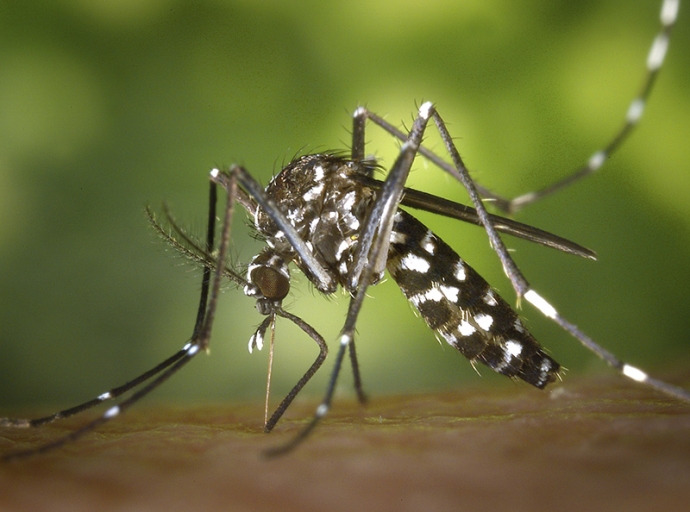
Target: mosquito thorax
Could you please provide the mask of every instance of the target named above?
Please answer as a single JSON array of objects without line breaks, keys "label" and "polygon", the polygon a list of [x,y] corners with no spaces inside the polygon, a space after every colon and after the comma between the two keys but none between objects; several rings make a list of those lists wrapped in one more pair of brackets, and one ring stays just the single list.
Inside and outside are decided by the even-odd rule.
[{"label": "mosquito thorax", "polygon": [[375,191],[361,184],[354,178],[358,175],[371,176],[374,165],[371,160],[358,161],[328,154],[312,154],[297,158],[272,179],[265,191],[281,210],[319,263],[330,277],[335,286],[327,286],[316,279],[269,216],[261,207],[255,212],[255,226],[270,248],[285,261],[294,261],[312,283],[325,294],[334,293],[338,284],[347,288],[347,279],[353,262],[361,227],[376,197]]}]

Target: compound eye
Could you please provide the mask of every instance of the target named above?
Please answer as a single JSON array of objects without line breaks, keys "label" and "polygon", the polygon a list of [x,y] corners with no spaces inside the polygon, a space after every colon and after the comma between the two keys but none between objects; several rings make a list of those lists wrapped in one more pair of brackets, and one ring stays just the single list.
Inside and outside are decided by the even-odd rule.
[{"label": "compound eye", "polygon": [[286,297],[290,289],[289,279],[285,276],[277,271],[269,267],[262,266],[253,270],[251,274],[252,281],[259,289],[263,297],[273,301],[280,301]]}]

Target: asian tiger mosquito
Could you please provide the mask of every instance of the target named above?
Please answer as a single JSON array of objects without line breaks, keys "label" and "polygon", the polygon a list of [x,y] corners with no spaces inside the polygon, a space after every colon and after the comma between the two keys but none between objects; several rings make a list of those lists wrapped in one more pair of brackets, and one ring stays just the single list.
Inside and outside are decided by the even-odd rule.
[{"label": "asian tiger mosquito", "polygon": [[[432,329],[472,360],[480,361],[503,375],[515,376],[542,389],[557,377],[559,365],[545,353],[519,321],[518,317],[460,257],[424,226],[402,210],[397,210],[398,204],[428,210],[482,225],[516,292],[627,377],[689,402],[689,392],[649,377],[644,372],[617,359],[557,313],[556,309],[529,286],[507,251],[496,231],[506,232],[588,258],[594,254],[570,242],[528,226],[487,214],[481,199],[491,199],[498,208],[511,213],[597,170],[639,121],[655,77],[662,64],[678,7],[677,0],[664,0],[661,13],[662,30],[653,45],[647,61],[648,73],[643,90],[630,106],[624,126],[604,149],[595,153],[581,169],[556,185],[508,201],[478,187],[471,179],[442,120],[431,103],[422,104],[410,133],[403,133],[363,107],[354,113],[352,153],[349,158],[330,154],[307,155],[292,162],[270,183],[266,193],[241,166],[225,172],[213,170],[207,242],[201,248],[167,215],[174,234],[169,237],[152,216],[152,220],[167,240],[204,267],[201,301],[192,339],[176,354],[141,376],[88,402],[44,418],[33,420],[1,418],[1,426],[16,427],[38,426],[88,409],[153,380],[98,418],[67,437],[29,451],[8,454],[5,459],[46,451],[76,438],[116,416],[166,380],[209,343],[221,278],[226,277],[245,287],[245,294],[256,298],[259,311],[267,317],[250,340],[250,349],[261,346],[277,315],[292,321],[320,346],[320,355],[267,422],[265,430],[271,430],[298,392],[324,361],[327,349],[323,338],[304,321],[282,309],[281,302],[289,291],[289,263],[293,260],[321,292],[330,293],[342,285],[352,296],[328,390],[311,423],[292,442],[270,453],[286,452],[307,436],[330,408],[333,390],[346,352],[351,356],[357,393],[364,400],[355,351],[354,331],[358,314],[368,287],[379,281],[386,267]],[[460,180],[467,189],[475,209],[403,188],[415,155],[420,154]],[[251,261],[247,281],[225,265],[235,200],[255,216],[257,228],[269,246]],[[383,183],[372,179],[376,165],[364,155],[364,126],[367,119],[403,141],[400,155]],[[450,165],[420,145],[428,121],[434,120],[454,164]],[[221,185],[228,192],[220,248],[214,251],[216,185]]]}]

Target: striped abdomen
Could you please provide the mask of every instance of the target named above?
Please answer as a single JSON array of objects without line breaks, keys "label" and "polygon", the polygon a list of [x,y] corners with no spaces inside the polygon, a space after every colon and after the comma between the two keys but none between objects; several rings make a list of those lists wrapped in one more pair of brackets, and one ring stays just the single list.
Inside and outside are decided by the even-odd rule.
[{"label": "striped abdomen", "polygon": [[429,326],[471,361],[479,361],[501,374],[519,378],[541,389],[556,379],[560,365],[545,353],[540,345],[522,324],[518,316],[508,304],[494,292],[486,281],[459,257],[457,253],[419,221],[400,209],[396,214],[391,240],[387,268],[405,295],[419,312]]}]

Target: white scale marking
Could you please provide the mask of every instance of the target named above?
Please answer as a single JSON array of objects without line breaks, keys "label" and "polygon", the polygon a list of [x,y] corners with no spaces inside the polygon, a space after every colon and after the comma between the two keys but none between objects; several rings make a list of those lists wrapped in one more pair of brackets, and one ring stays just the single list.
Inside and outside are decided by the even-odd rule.
[{"label": "white scale marking", "polygon": [[342,205],[341,209],[345,211],[351,211],[355,203],[356,195],[354,191],[350,191],[344,196]]},{"label": "white scale marking", "polygon": [[430,117],[433,106],[432,102],[426,102],[421,105],[421,106],[419,110],[419,114],[422,118],[427,119]]},{"label": "white scale marking", "polygon": [[655,71],[659,69],[663,63],[668,48],[669,40],[667,34],[663,33],[657,36],[653,43],[648,56],[647,65],[649,71]]},{"label": "white scale marking", "polygon": [[588,167],[593,171],[597,170],[605,163],[606,157],[606,152],[602,150],[597,152],[592,155],[588,161]]},{"label": "white scale marking", "polygon": [[254,335],[252,335],[248,343],[248,350],[251,355],[253,352],[253,348],[256,347],[260,352],[263,347],[263,336],[261,332],[257,331]]},{"label": "white scale marking", "polygon": [[460,291],[460,289],[456,287],[449,286],[443,285],[439,285],[439,289],[448,300],[454,303],[457,303]]},{"label": "white scale marking", "polygon": [[458,341],[457,337],[451,333],[447,332],[442,332],[440,333],[443,337],[450,345],[455,346],[457,345]]},{"label": "white scale marking", "polygon": [[514,325],[515,330],[521,333],[523,333],[525,330],[519,318],[515,320]]},{"label": "white scale marking", "polygon": [[429,300],[431,300],[435,302],[440,302],[443,298],[445,296],[444,294],[438,287],[434,286],[429,290],[425,293],[425,297]]},{"label": "white scale marking", "polygon": [[344,239],[339,245],[335,255],[337,261],[341,260],[344,252],[352,245],[352,240],[350,239]]},{"label": "white scale marking", "polygon": [[457,262],[456,263],[454,267],[454,276],[457,280],[461,282],[465,280],[467,276],[465,268],[463,263],[461,260]]},{"label": "white scale marking", "polygon": [[558,314],[555,308],[551,305],[534,290],[530,289],[525,293],[524,298],[538,309],[547,317],[552,319],[556,318]]},{"label": "white scale marking", "polygon": [[665,26],[671,25],[676,21],[679,5],[679,0],[665,0],[663,3],[660,16],[661,23]]},{"label": "white scale marking", "polygon": [[344,221],[346,225],[349,230],[354,231],[358,230],[360,226],[360,223],[356,216],[355,216],[351,214],[348,214],[344,216]]},{"label": "white scale marking", "polygon": [[313,235],[320,222],[320,218],[316,217],[311,221],[309,229],[310,234]]},{"label": "white scale marking", "polygon": [[401,245],[406,243],[407,239],[407,235],[403,233],[400,233],[396,231],[391,231],[390,239],[390,243],[395,244],[399,244]]},{"label": "white scale marking", "polygon": [[626,376],[638,382],[645,382],[648,378],[647,374],[641,370],[637,368],[627,364],[625,364],[622,369],[622,373]]},{"label": "white scale marking", "polygon": [[541,365],[540,364],[541,375],[537,383],[538,386],[541,386],[544,382],[547,377],[548,373],[551,369],[552,366],[550,361],[547,359],[543,359]]},{"label": "white scale marking", "polygon": [[483,300],[487,305],[492,306],[496,306],[498,303],[497,299],[496,299],[494,291],[491,289],[489,289],[483,298]]},{"label": "white scale marking", "polygon": [[538,196],[538,194],[534,192],[528,192],[516,198],[514,201],[515,204],[523,204],[533,202],[534,198]]},{"label": "white scale marking", "polygon": [[476,329],[470,323],[463,319],[458,327],[458,332],[463,336],[469,336],[475,333]]},{"label": "white scale marking", "polygon": [[499,372],[505,369],[511,362],[513,358],[517,358],[522,351],[522,344],[514,340],[508,340],[502,347],[504,351],[503,356],[503,361],[497,365],[494,369],[495,371]]},{"label": "white scale marking", "polygon": [[521,353],[523,348],[522,344],[514,340],[509,340],[505,342],[505,351],[506,355],[510,358],[518,358]]},{"label": "white scale marking", "polygon": [[644,111],[645,105],[644,100],[638,98],[632,101],[627,112],[626,117],[628,123],[633,124],[637,123],[642,116]]},{"label": "white scale marking", "polygon": [[108,400],[113,397],[109,391],[98,396],[98,400],[103,401]]},{"label": "white scale marking", "polygon": [[410,297],[410,301],[416,306],[427,301],[440,302],[444,298],[444,294],[435,284],[431,288],[424,292]]},{"label": "white scale marking", "polygon": [[408,254],[401,260],[400,264],[401,268],[421,273],[426,273],[430,268],[430,263],[424,259],[416,255],[412,254]]},{"label": "white scale marking", "polygon": [[273,269],[276,270],[282,275],[288,279],[290,279],[289,269],[288,267],[283,260],[281,260],[273,266]]},{"label": "white scale marking", "polygon": [[436,251],[436,245],[434,241],[434,236],[432,232],[428,231],[421,243],[422,248],[431,255],[434,255]]},{"label": "white scale marking", "polygon": [[319,182],[323,180],[325,175],[325,171],[321,165],[319,165],[314,168],[315,173],[314,176],[315,181],[319,181]]},{"label": "white scale marking", "polygon": [[319,197],[323,191],[324,187],[324,183],[320,183],[313,187],[306,192],[302,196],[305,201],[311,201]]},{"label": "white scale marking", "polygon": [[480,328],[485,331],[489,331],[493,323],[493,319],[490,315],[486,314],[479,314],[474,317],[475,321]]},{"label": "white scale marking", "polygon": [[303,219],[303,210],[300,208],[294,208],[296,209],[289,210],[287,216],[287,217],[291,222],[294,225],[301,222]]},{"label": "white scale marking", "polygon": [[107,410],[103,415],[103,417],[108,419],[117,416],[120,412],[120,407],[118,406],[114,406]]}]

